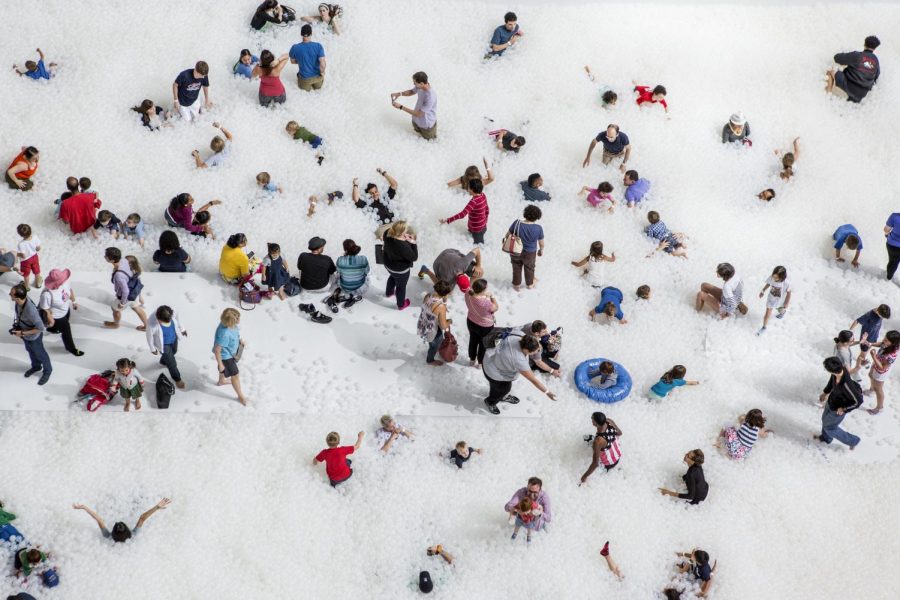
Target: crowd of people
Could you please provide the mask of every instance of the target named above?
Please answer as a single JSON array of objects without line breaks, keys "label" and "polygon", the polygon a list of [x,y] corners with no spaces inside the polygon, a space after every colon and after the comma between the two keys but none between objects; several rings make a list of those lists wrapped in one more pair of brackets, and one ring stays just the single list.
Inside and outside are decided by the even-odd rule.
[{"label": "crowd of people", "polygon": [[[376,169],[388,187],[352,179],[351,203],[370,214],[377,243],[374,262],[384,268],[386,298],[392,298],[400,312],[418,303],[417,335],[426,343],[424,363],[439,368],[455,361],[458,351],[449,305],[462,295],[466,313],[468,363],[485,376],[485,412],[499,416],[502,404],[515,405],[521,400],[510,392],[520,375],[552,401],[558,397],[547,382],[562,375],[559,359],[562,331],[536,319],[521,326],[497,326],[496,317],[501,302],[486,274],[483,257],[495,247],[498,235],[488,238],[490,207],[487,191],[496,176],[484,158],[485,176],[475,164],[447,184],[468,196],[463,208],[439,220],[444,225],[465,218],[472,249],[447,248],[419,267],[417,277],[433,285],[421,301],[408,297],[407,286],[420,257],[415,229],[392,204],[401,186],[385,169]],[[243,305],[304,295],[298,310],[316,324],[329,324],[338,313],[379,292],[369,285],[372,267],[357,241],[344,238],[335,261],[324,237],[311,237],[292,270],[278,243],[268,241],[264,258],[256,257],[244,232],[224,236],[217,272],[225,286],[234,286],[237,303],[222,310],[211,349],[218,373],[217,385],[231,387],[242,406],[250,402],[242,389],[239,365],[245,344],[239,330]],[[71,326],[78,307],[69,269],[53,268],[43,277],[40,233],[24,222],[15,228],[20,239],[13,251],[0,250],[0,275],[12,272],[21,278],[8,292],[16,311],[10,334],[22,339],[31,364],[23,376],[39,375],[38,386],[48,383],[54,371],[43,333],[60,334],[65,352],[82,357]],[[836,336],[834,354],[822,362],[829,379],[820,397],[823,410],[817,440],[828,445],[835,439],[854,450],[861,438],[840,428],[846,414],[863,405],[866,393],[875,394],[874,416],[884,409],[884,385],[900,350],[900,332],[892,330],[881,336],[882,321],[891,317],[891,308],[883,303],[858,318]],[[255,11],[249,26],[257,30],[300,22],[300,40],[284,53],[242,51],[232,70],[234,76],[260,80],[259,103],[265,107],[284,103],[287,92],[279,76],[288,63],[298,65],[297,87],[310,94],[324,87],[328,63],[323,45],[313,39],[315,23],[338,35],[343,31],[343,8],[321,3],[315,15],[303,16],[274,0],[265,0]],[[149,348],[179,390],[188,390],[175,358],[188,333],[175,308],[164,303],[149,310],[144,301],[140,259],[114,245],[103,252],[111,272],[111,318],[103,327],[119,329],[126,309],[137,315]],[[539,172],[519,183],[526,204],[519,219],[501,227],[503,252],[509,254],[512,290],[538,286],[538,259],[548,260],[541,220],[552,198]],[[69,177],[53,211],[72,233],[146,246],[145,219],[133,212],[122,218],[105,208],[89,177]],[[591,139],[582,167],[590,167],[596,146],[602,146],[601,165],[620,169],[623,179],[620,199],[609,180],[581,188],[588,205],[610,214],[620,205],[634,209],[651,195],[651,182],[631,167],[633,141],[613,122]],[[182,273],[191,268],[191,257],[181,246],[181,235],[216,240],[211,210],[222,202],[214,198],[196,209],[192,194],[179,193],[163,208],[163,226],[151,259],[161,273]],[[135,106],[137,125],[157,130],[179,120],[200,125],[211,108],[209,64],[201,60],[179,73],[172,84],[172,111],[148,99]],[[588,318],[597,323],[627,325],[623,304],[650,301],[651,288],[642,284],[632,296],[605,282],[603,264],[616,262],[616,253],[605,254],[603,241],[593,241],[585,257],[571,261],[600,296]],[[862,51],[835,55],[834,61],[845,68],[827,73],[827,91],[860,103],[879,79],[878,38],[869,36]],[[539,477],[531,477],[504,506],[513,526],[512,541],[525,529],[526,545],[553,520],[550,499]],[[425,71],[412,74],[412,87],[389,94],[392,107],[410,115],[413,132],[425,140],[438,140],[436,90]],[[743,293],[744,281],[731,263],[721,262],[714,271],[721,284],[701,283],[695,297],[696,311],[711,310],[720,319],[735,319],[749,312]],[[622,460],[622,428],[602,411],[591,414],[591,460],[578,485],[585,484],[600,466],[611,472]],[[731,459],[745,460],[758,440],[770,434],[763,411],[753,408],[719,432],[718,448]],[[100,375],[108,384],[104,404],[121,395],[125,411],[141,411],[146,381],[132,358],[122,357]],[[354,445],[341,445],[341,434],[332,431],[312,465],[323,463],[330,486],[344,485],[353,475],[351,456],[361,448],[366,432],[358,432]],[[764,282],[759,294],[766,307],[758,336],[767,332],[772,314],[782,320],[792,303],[792,289],[786,266],[778,265]],[[703,473],[704,451],[696,447],[685,454],[684,492],[660,486],[659,492],[697,505],[707,499],[710,487]],[[644,232],[656,251],[687,259],[687,235],[669,229],[657,210],[649,210]],[[11,162],[4,176],[11,189],[32,193],[40,163],[39,149],[25,145]],[[20,542],[14,565],[26,577],[51,557],[28,542],[10,523],[16,516],[0,511],[2,539]],[[485,61],[500,61],[526,39],[515,14],[508,12],[489,40]],[[192,152],[197,169],[214,169],[226,166],[235,136],[217,121],[208,157]],[[170,504],[165,498],[141,516],[133,529],[118,521],[110,532],[98,514],[80,503],[73,506],[90,514],[105,537],[121,543],[135,536],[149,517]],[[715,567],[706,551],[694,549],[676,567],[699,582],[701,597],[708,592]],[[844,262],[843,247],[854,252],[850,265],[857,269],[863,245],[861,233],[853,224],[843,224],[833,232],[835,261]],[[687,367],[676,364],[643,394],[652,401],[664,401],[677,387],[701,384],[685,378]],[[374,434],[378,451],[385,454],[415,435],[387,414]],[[900,213],[892,213],[883,227],[888,255],[886,278],[892,280],[900,263]],[[752,147],[750,123],[737,111],[722,128],[721,142]],[[285,126],[287,134],[313,149],[319,165],[324,159],[324,140],[295,120]],[[634,84],[635,104],[669,109],[667,88]],[[501,151],[517,153],[527,145],[524,137],[505,128],[487,131]],[[441,456],[460,469],[483,450],[461,441]],[[29,60],[18,74],[34,79],[52,79],[59,65]],[[618,374],[613,362],[602,362],[591,384],[602,389],[616,385]],[[801,149],[797,137],[790,152],[781,154],[781,179],[791,179]],[[265,171],[254,176],[259,187],[274,195],[282,191]],[[622,577],[606,543],[601,553],[613,574]],[[619,95],[605,86],[600,93],[604,105],[616,104]],[[439,546],[428,551],[452,564],[453,558]],[[346,194],[338,190],[327,195],[327,204],[341,201]],[[859,382],[866,366],[870,384],[865,392]],[[315,215],[319,199],[311,196],[308,215]],[[771,202],[776,192],[767,188],[759,197]],[[414,96],[415,106],[404,105],[400,99]],[[32,289],[42,290],[36,303],[29,294]],[[671,587],[664,592],[669,599],[679,596]],[[429,574],[420,588],[432,586]]]}]

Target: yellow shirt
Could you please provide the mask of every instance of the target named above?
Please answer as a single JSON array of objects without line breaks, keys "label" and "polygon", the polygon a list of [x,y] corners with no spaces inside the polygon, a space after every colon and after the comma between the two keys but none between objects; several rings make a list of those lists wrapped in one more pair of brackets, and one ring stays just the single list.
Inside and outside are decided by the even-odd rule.
[{"label": "yellow shirt", "polygon": [[249,259],[242,247],[232,248],[226,244],[223,248],[220,256],[219,269],[221,275],[227,279],[237,279],[249,273]]}]

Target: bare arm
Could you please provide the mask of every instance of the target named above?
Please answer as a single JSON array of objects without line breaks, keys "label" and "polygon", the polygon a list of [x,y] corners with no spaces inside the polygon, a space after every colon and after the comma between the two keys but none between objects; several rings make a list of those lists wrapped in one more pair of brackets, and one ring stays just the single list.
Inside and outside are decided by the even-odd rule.
[{"label": "bare arm", "polygon": [[461,186],[462,182],[462,178],[460,177],[447,182],[447,186],[450,187],[454,187]]},{"label": "bare arm", "polygon": [[555,394],[549,391],[549,388],[545,387],[538,378],[531,370],[518,372],[524,377],[530,381],[538,390],[545,394],[553,400],[556,400]]},{"label": "bare arm", "polygon": [[354,178],[352,186],[352,200],[356,205],[360,200],[358,178]]},{"label": "bare arm", "polygon": [[800,152],[799,141],[800,137],[798,137],[793,140],[793,151],[795,162],[799,160]]},{"label": "bare arm", "polygon": [[326,56],[325,58],[324,56],[319,58],[319,65],[320,73],[323,77],[324,76],[326,71],[326,63],[327,65]]},{"label": "bare arm", "polygon": [[95,511],[88,507],[82,504],[74,504],[73,508],[77,510],[83,510],[91,516],[97,524],[101,530],[105,530],[106,527],[104,522]]},{"label": "bare arm", "polygon": [[582,267],[586,265],[589,261],[589,256],[585,256],[582,260],[578,261],[571,261],[572,266],[578,267]]},{"label": "bare arm", "polygon": [[581,478],[581,484],[585,483],[589,476],[596,470],[599,465],[599,461],[600,451],[599,445],[600,439],[595,439],[593,444],[592,461],[587,469]]},{"label": "bare arm", "polygon": [[486,171],[486,178],[482,181],[485,186],[491,183],[495,180],[493,173],[486,159],[483,158],[483,163],[485,167]]},{"label": "bare arm", "polygon": [[225,136],[228,141],[232,141],[233,137],[231,133],[220,124],[218,123],[214,123],[213,126],[221,130],[222,132]]},{"label": "bare arm", "polygon": [[593,151],[597,144],[596,137],[591,142],[588,149],[587,154],[583,162],[583,167],[585,167],[590,163],[590,159]]},{"label": "bare arm", "polygon": [[179,104],[178,99],[178,85],[176,81],[172,86],[173,98],[174,105],[176,108]]},{"label": "bare arm", "polygon": [[627,163],[630,158],[632,148],[630,142],[629,144],[625,146],[625,155],[623,159],[623,166]]},{"label": "bare arm", "polygon": [[156,512],[161,509],[165,509],[171,502],[171,500],[167,498],[162,498],[157,504],[152,507],[147,511],[141,515],[137,523],[136,528],[142,527],[146,520]]},{"label": "bare arm", "polygon": [[40,48],[37,48],[36,51],[38,53],[40,61],[45,59],[45,55],[44,54]]},{"label": "bare arm", "polygon": [[391,448],[394,441],[399,435],[395,432],[391,434],[391,435],[381,448],[380,451],[383,453],[387,453]]},{"label": "bare arm", "polygon": [[380,173],[387,181],[390,187],[394,188],[396,191],[399,187],[399,185],[396,179],[395,179],[384,170],[382,169]]},{"label": "bare arm", "polygon": [[195,167],[203,169],[208,168],[208,165],[202,160],[198,151],[196,149],[191,153],[195,161]]},{"label": "bare arm", "polygon": [[354,450],[357,451],[360,449],[364,436],[364,432],[360,431],[358,434],[358,437],[356,442],[354,445]]}]

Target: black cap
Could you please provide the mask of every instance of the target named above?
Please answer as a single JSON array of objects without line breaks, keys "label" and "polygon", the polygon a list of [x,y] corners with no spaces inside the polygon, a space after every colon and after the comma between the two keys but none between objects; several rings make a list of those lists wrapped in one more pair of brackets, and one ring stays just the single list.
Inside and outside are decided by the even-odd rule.
[{"label": "black cap", "polygon": [[433,583],[430,575],[428,571],[421,571],[419,575],[419,588],[421,592],[426,593],[430,593],[433,589]]},{"label": "black cap", "polygon": [[321,248],[326,245],[326,240],[317,236],[310,239],[308,243],[308,249],[311,251]]}]

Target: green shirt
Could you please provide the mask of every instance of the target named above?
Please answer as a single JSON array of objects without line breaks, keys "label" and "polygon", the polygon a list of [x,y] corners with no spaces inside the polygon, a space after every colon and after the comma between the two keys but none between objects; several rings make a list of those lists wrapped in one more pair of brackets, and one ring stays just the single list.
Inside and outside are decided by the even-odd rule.
[{"label": "green shirt", "polygon": [[[33,570],[34,566],[28,561],[27,557],[28,549],[21,549],[18,554],[18,558],[22,565],[22,572],[26,577],[30,575]],[[41,551],[39,563],[46,561],[46,554]]]},{"label": "green shirt", "polygon": [[4,526],[8,524],[12,521],[16,519],[16,514],[6,512],[0,509],[0,526]]},{"label": "green shirt", "polygon": [[313,139],[318,136],[307,129],[301,126],[300,126],[294,134],[294,140],[301,140],[308,143],[312,143]]}]

